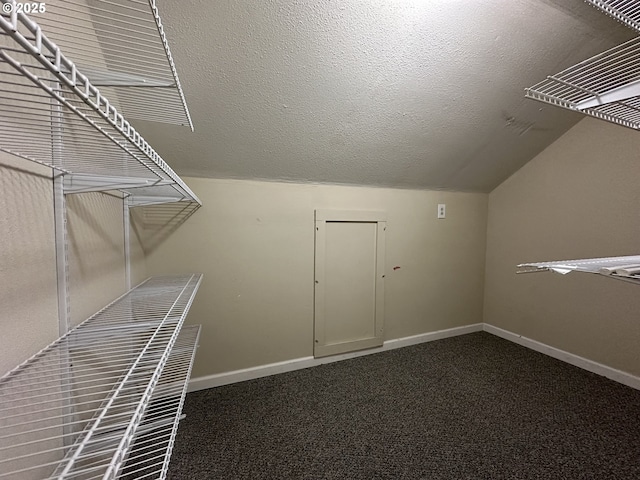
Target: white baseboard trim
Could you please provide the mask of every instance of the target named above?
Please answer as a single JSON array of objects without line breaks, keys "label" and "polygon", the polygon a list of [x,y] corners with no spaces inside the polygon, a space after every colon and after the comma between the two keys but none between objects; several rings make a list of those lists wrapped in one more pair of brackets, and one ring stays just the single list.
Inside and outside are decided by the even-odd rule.
[{"label": "white baseboard trim", "polygon": [[635,389],[640,390],[640,378],[631,374],[559,349],[503,329],[484,323],[483,330],[489,333],[544,354],[565,362],[591,372],[605,377]]},{"label": "white baseboard trim", "polygon": [[255,367],[217,374],[193,378],[189,382],[188,392],[191,392],[273,375],[311,367],[413,345],[480,331],[484,331],[591,372],[605,377],[640,391],[640,378],[631,374],[579,356],[486,323],[476,324],[448,329],[407,337],[385,341],[382,347],[353,352],[321,358],[305,357]]},{"label": "white baseboard trim", "polygon": [[407,337],[385,341],[381,347],[325,357],[321,358],[305,357],[255,367],[217,374],[193,378],[189,381],[188,392],[196,391],[268,376],[353,358],[408,346],[466,334],[483,330],[483,323],[448,329]]}]

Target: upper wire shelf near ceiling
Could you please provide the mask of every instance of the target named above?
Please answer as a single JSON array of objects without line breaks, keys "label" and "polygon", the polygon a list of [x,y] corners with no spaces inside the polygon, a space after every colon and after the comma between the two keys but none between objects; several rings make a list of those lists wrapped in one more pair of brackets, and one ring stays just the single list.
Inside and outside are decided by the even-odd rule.
[{"label": "upper wire shelf near ceiling", "polygon": [[635,129],[640,129],[640,36],[582,62],[555,75],[549,76],[544,80],[526,90],[526,97],[552,104]]},{"label": "upper wire shelf near ceiling", "polygon": [[[159,155],[118,111],[115,104],[107,98],[118,97],[115,87],[97,88],[75,63],[68,59],[57,45],[46,36],[39,24],[14,9],[11,14],[0,14],[0,150],[53,168],[64,175],[65,193],[112,190],[120,190],[135,198],[141,187],[161,187],[158,192],[154,189],[145,192],[145,197],[152,195],[160,196],[163,202],[186,202],[201,206],[199,199]],[[15,5],[14,0],[0,0],[0,3]]]},{"label": "upper wire shelf near ceiling", "polygon": [[640,6],[636,0],[584,0],[588,3],[624,24],[640,33]]},{"label": "upper wire shelf near ceiling", "polygon": [[119,108],[127,118],[154,121],[187,126],[193,131],[193,125],[155,0],[48,0],[45,12],[34,11],[29,15],[47,32],[47,36],[60,47],[97,88],[112,87],[110,98],[114,102],[119,100]]},{"label": "upper wire shelf near ceiling", "polygon": [[633,283],[640,285],[640,255],[631,256],[609,257],[571,260],[562,260],[549,262],[527,263],[521,264],[517,266],[517,273],[529,273],[545,271],[550,271],[562,274],[574,272],[582,272],[602,275],[611,278]]}]

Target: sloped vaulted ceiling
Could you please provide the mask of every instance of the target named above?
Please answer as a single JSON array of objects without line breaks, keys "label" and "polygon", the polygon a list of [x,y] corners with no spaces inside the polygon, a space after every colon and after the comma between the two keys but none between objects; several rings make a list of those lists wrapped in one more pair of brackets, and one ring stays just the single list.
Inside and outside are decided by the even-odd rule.
[{"label": "sloped vaulted ceiling", "polygon": [[631,31],[579,0],[323,0],[313,1],[269,0],[259,1],[157,0],[195,125],[195,134],[185,128],[147,123],[136,126],[181,175],[223,178],[244,178],[489,192],[583,117],[578,114],[524,99],[524,89],[547,76],[634,36]]}]

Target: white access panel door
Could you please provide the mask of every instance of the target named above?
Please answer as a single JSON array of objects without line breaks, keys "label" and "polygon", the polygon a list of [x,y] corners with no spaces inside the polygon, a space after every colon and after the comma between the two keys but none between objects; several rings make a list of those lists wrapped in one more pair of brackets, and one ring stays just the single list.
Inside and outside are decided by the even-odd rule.
[{"label": "white access panel door", "polygon": [[315,323],[314,356],[319,357],[380,346],[383,342],[384,302],[384,265],[386,218],[385,212],[316,210],[315,265],[315,306],[314,313]]}]

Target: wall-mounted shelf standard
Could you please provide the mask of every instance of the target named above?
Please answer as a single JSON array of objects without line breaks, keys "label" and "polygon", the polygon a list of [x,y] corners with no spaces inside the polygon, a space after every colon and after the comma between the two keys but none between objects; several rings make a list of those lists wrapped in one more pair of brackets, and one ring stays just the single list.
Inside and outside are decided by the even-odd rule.
[{"label": "wall-mounted shelf standard", "polygon": [[0,379],[0,478],[142,478],[148,474],[160,472],[159,478],[164,478],[186,388],[199,329],[181,328],[201,280],[200,274],[174,277],[158,277],[147,280],[97,313]]},{"label": "wall-mounted shelf standard", "polygon": [[[92,191],[121,190],[135,205],[135,198],[143,186],[145,199],[151,196],[159,197],[156,203],[171,202],[193,203],[196,208],[201,205],[199,199],[180,178],[119,112],[116,107],[162,111],[163,101],[147,97],[145,88],[128,87],[126,98],[120,98],[115,86],[107,86],[102,92],[92,82],[89,75],[82,72],[44,32],[41,26],[26,15],[16,13],[16,3],[12,0],[0,0],[1,5],[12,5],[13,13],[0,15],[0,150],[49,167],[64,177],[65,194]],[[49,23],[52,30],[59,35],[66,35],[71,27],[60,29],[66,23],[64,13],[46,12],[40,18]],[[104,47],[102,40],[95,46],[104,60],[114,57],[116,46]],[[151,2],[154,21],[162,30],[155,3]],[[60,2],[62,12],[71,8],[76,3]],[[91,1],[92,8],[113,2]],[[105,90],[114,96],[113,100],[106,99]],[[138,59],[138,65],[146,65],[145,61]],[[175,70],[170,62],[169,75]],[[161,36],[163,46],[167,41]],[[137,100],[133,101],[133,90]]]},{"label": "wall-mounted shelf standard", "polygon": [[566,274],[572,272],[583,272],[601,275],[611,278],[633,283],[640,285],[640,255],[629,256],[568,260],[534,263],[525,263],[517,266],[517,273],[530,273],[546,271],[550,271],[562,274]]}]

